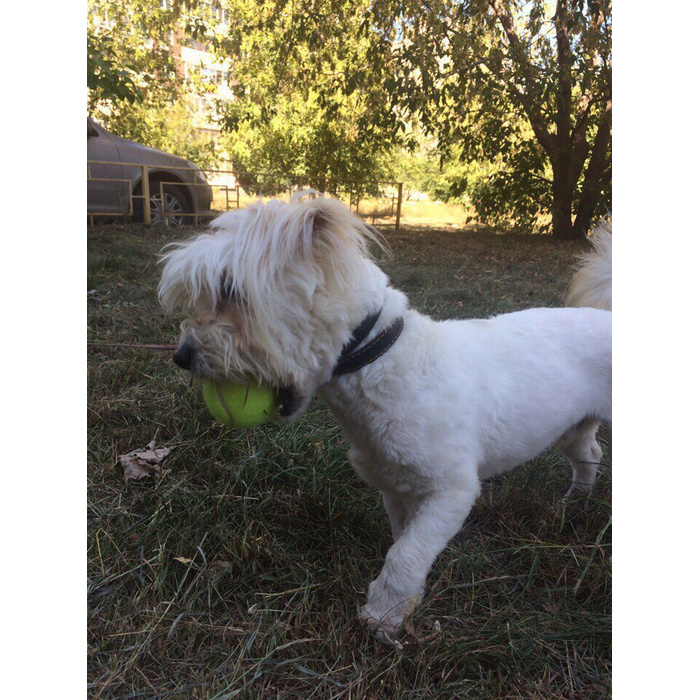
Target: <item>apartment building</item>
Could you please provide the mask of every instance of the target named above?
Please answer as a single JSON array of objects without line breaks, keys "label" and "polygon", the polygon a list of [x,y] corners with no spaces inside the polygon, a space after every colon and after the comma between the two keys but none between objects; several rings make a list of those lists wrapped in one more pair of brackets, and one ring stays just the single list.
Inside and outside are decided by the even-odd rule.
[{"label": "apartment building", "polygon": [[[187,99],[191,107],[196,128],[212,138],[217,138],[220,130],[216,119],[216,105],[218,101],[227,101],[234,98],[230,86],[231,75],[228,63],[217,58],[211,48],[210,39],[216,35],[223,36],[229,31],[230,22],[228,10],[222,6],[221,0],[199,0],[196,8],[197,14],[204,17],[209,30],[209,38],[205,37],[194,39],[185,35],[181,29],[170,30],[167,37],[169,50],[175,61],[180,75],[185,83]],[[89,4],[90,19],[96,26],[109,30],[117,24],[106,4],[98,1]],[[159,0],[161,10],[173,10],[173,0]],[[150,45],[150,39],[144,39],[144,45]],[[128,8],[127,2],[121,12]]]},{"label": "apartment building", "polygon": [[[194,39],[184,36],[182,32],[171,32],[170,40],[171,52],[178,62],[180,73],[188,88],[188,95],[197,128],[213,138],[217,137],[219,129],[216,119],[216,105],[218,101],[227,101],[234,98],[230,86],[231,75],[229,65],[216,57],[207,38]],[[225,35],[229,29],[229,11],[216,0],[199,0],[200,10],[206,13],[211,32],[215,35]],[[161,7],[168,10],[172,7],[173,0],[161,0]]]}]

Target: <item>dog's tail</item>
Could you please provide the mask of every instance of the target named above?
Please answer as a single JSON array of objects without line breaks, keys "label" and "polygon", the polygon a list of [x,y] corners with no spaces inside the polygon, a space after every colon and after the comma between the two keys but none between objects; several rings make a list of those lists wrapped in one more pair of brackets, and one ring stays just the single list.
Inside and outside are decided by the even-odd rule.
[{"label": "dog's tail", "polygon": [[600,222],[595,228],[590,239],[594,250],[581,256],[580,261],[567,293],[565,301],[567,306],[582,307],[590,307],[612,311],[612,222]]}]

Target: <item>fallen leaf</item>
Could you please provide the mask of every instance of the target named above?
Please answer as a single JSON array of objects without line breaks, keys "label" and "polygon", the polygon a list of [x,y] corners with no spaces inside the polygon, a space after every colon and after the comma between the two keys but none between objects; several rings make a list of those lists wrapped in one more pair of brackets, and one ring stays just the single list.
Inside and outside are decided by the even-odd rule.
[{"label": "fallen leaf", "polygon": [[156,444],[153,440],[145,450],[135,450],[119,457],[119,462],[123,468],[124,481],[137,480],[152,476],[159,477],[162,473],[161,463],[169,455],[171,450],[167,448],[156,448]]}]

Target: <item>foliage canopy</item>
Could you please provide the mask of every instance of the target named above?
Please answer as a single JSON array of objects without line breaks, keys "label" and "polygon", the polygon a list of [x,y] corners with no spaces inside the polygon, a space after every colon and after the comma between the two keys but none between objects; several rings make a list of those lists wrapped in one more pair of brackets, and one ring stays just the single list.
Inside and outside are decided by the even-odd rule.
[{"label": "foliage canopy", "polygon": [[[587,230],[592,217],[610,208],[612,100],[611,53],[611,8],[609,0],[527,0],[478,0],[470,2],[451,0],[316,0],[304,4],[291,0],[231,0],[228,4],[234,19],[229,39],[221,50],[233,58],[238,82],[238,101],[224,121],[234,132],[244,125],[254,131],[273,130],[277,144],[285,143],[298,158],[294,166],[310,170],[319,165],[311,155],[315,145],[321,148],[327,163],[329,150],[352,142],[375,153],[413,144],[417,125],[436,139],[442,165],[457,162],[472,164],[448,186],[452,197],[468,192],[480,218],[503,225],[515,225],[530,229],[543,224],[542,211],[550,213],[554,234],[567,238]],[[283,123],[296,135],[306,130],[302,154],[284,134]],[[328,138],[335,126],[340,139]]]},{"label": "foliage canopy", "polygon": [[184,39],[194,36],[206,26],[200,17],[208,15],[198,3],[177,1],[165,3],[158,0],[88,0],[88,113],[120,136],[162,149],[193,161],[203,167],[214,167],[221,156],[219,147],[195,128],[188,98],[192,88],[184,78],[177,58],[171,49],[175,35]]},{"label": "foliage canopy", "polygon": [[230,34],[216,47],[222,56],[232,59],[235,72],[234,101],[222,108],[222,124],[231,135],[230,143],[234,162],[243,169],[262,170],[345,179],[368,179],[386,177],[385,155],[396,145],[403,143],[399,124],[394,120],[381,83],[376,77],[381,71],[375,37],[364,35],[360,29],[372,4],[364,0],[357,2],[313,2],[309,4],[276,0],[231,0],[227,3],[232,20]]},{"label": "foliage canopy", "polygon": [[[529,230],[550,227],[559,238],[585,233],[593,217],[610,210],[612,113],[611,41],[612,21],[610,0],[272,0],[227,0],[206,4],[181,0],[163,4],[152,0],[93,0],[93,6],[107,7],[113,20],[111,40],[114,52],[105,56],[127,74],[118,94],[124,115],[169,103],[178,93],[175,65],[162,39],[175,29],[183,36],[205,37],[220,59],[230,61],[235,100],[220,105],[220,123],[228,134],[223,142],[238,168],[353,179],[392,178],[412,159],[397,155],[422,143],[435,157],[426,161],[429,171],[439,164],[431,193],[445,199],[468,197],[481,221]],[[215,7],[225,8],[230,19],[227,33],[215,31]],[[138,87],[147,97],[139,104],[128,97],[130,75],[138,76]]]}]

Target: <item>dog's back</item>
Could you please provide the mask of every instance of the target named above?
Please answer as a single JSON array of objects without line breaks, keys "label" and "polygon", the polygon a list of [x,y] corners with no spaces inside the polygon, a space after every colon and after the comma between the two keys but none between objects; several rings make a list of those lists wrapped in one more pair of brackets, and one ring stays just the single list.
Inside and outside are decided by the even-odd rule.
[{"label": "dog's back", "polygon": [[565,301],[567,306],[582,307],[589,307],[612,311],[612,226],[610,222],[601,222],[594,230],[591,240],[594,250],[582,256],[577,270],[570,285]]}]

